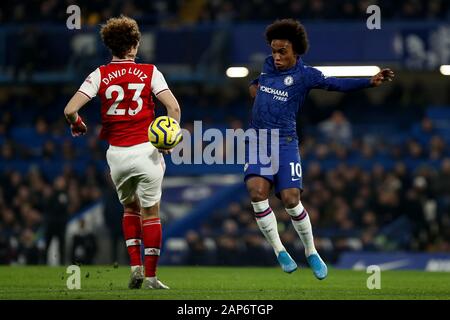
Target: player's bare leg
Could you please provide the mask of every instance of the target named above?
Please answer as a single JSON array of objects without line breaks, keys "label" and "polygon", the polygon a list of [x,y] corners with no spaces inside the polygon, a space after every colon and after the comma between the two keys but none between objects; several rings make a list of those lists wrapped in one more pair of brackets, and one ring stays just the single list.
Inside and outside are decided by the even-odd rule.
[{"label": "player's bare leg", "polygon": [[281,198],[287,212],[291,217],[291,221],[305,248],[305,253],[308,263],[313,271],[314,275],[320,280],[324,279],[327,275],[327,266],[322,260],[315,247],[311,224],[308,213],[300,201],[300,190],[297,188],[290,188],[280,191]]},{"label": "player's bare leg", "polygon": [[157,279],[156,273],[157,265],[159,258],[162,239],[162,232],[159,214],[159,201],[156,204],[150,207],[141,209],[142,217],[142,225],[144,246],[145,254],[144,258],[145,270],[145,275],[144,288],[149,289],[168,289],[170,288]]},{"label": "player's bare leg", "polygon": [[276,217],[269,205],[268,199],[271,187],[271,183],[265,178],[257,176],[252,176],[246,180],[247,189],[249,193],[254,211],[256,221],[259,228],[267,240],[272,246],[283,271],[290,273],[297,269],[297,265],[287,252],[282,243],[279,236]]},{"label": "player's bare leg", "polygon": [[130,259],[131,273],[128,287],[131,289],[137,289],[141,288],[144,278],[144,271],[141,254],[142,233],[141,212],[139,202],[137,200],[124,205],[124,214],[122,224],[124,236],[126,241],[127,249]]}]

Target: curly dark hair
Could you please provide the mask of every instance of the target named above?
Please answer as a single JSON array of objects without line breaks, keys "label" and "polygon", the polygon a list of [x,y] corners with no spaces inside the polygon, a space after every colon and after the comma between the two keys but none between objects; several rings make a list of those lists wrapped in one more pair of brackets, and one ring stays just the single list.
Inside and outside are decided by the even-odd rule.
[{"label": "curly dark hair", "polygon": [[277,20],[267,27],[265,32],[265,36],[268,43],[271,44],[272,40],[277,40],[284,39],[288,40],[292,43],[293,49],[296,54],[301,55],[305,54],[308,49],[309,45],[306,31],[303,25],[299,21],[292,19],[284,19],[280,20]]},{"label": "curly dark hair", "polygon": [[129,51],[129,50],[137,45],[140,40],[141,36],[137,22],[133,19],[122,15],[117,18],[112,18],[108,19],[105,25],[102,25],[100,32],[103,41],[106,46],[110,49],[112,54],[117,57],[123,59]]}]

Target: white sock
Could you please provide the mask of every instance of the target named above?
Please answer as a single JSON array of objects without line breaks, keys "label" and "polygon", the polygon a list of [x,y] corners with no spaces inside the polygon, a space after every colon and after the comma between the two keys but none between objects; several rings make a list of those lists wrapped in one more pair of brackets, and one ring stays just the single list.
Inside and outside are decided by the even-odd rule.
[{"label": "white sock", "polygon": [[258,202],[251,202],[254,209],[256,221],[259,228],[267,240],[272,246],[277,256],[282,251],[286,251],[281,241],[278,233],[277,222],[276,217],[269,205],[268,199]]},{"label": "white sock", "polygon": [[305,248],[305,254],[307,257],[312,254],[317,253],[316,249],[315,249],[311,223],[307,212],[300,201],[297,206],[293,208],[286,208],[287,213],[291,216],[291,220],[293,225],[301,240]]}]

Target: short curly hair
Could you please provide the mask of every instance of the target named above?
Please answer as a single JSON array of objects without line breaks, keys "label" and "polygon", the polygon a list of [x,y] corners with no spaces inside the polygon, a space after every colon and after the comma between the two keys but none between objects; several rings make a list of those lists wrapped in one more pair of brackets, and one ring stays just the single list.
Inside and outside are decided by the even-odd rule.
[{"label": "short curly hair", "polygon": [[106,24],[102,25],[100,32],[102,39],[104,43],[110,50],[113,55],[119,58],[123,59],[130,50],[132,48],[136,46],[140,40],[141,36],[137,22],[133,19],[122,15],[117,18],[111,18],[107,20]]},{"label": "short curly hair", "polygon": [[292,44],[294,52],[299,55],[303,55],[307,52],[309,45],[307,33],[303,25],[299,21],[292,19],[282,19],[274,21],[271,25],[266,28],[265,35],[267,41],[270,45],[273,40],[285,39],[290,41]]}]

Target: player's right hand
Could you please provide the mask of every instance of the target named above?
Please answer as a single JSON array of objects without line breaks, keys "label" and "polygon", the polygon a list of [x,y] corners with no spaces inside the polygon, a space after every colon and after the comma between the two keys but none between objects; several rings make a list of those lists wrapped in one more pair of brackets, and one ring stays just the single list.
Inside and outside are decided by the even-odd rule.
[{"label": "player's right hand", "polygon": [[83,121],[81,117],[81,116],[78,115],[77,120],[73,123],[70,125],[71,129],[71,133],[73,137],[76,137],[81,136],[87,133],[87,127],[85,123]]},{"label": "player's right hand", "polygon": [[385,82],[390,81],[388,82],[392,81],[395,75],[393,71],[391,69],[387,68],[382,70],[371,78],[371,84],[372,86],[377,87],[384,83]]},{"label": "player's right hand", "polygon": [[167,150],[165,149],[158,149],[159,152],[165,155],[167,154],[171,154],[172,153],[172,149]]}]

